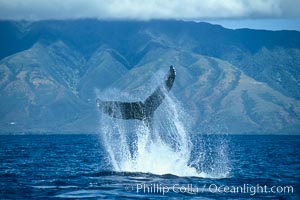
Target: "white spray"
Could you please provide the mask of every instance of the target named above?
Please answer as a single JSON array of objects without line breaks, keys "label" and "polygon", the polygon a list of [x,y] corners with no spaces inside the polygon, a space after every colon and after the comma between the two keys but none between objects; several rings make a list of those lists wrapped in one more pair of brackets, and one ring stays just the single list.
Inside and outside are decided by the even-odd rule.
[{"label": "white spray", "polygon": [[[210,152],[205,147],[206,145],[204,140],[198,141],[197,144],[193,144],[188,133],[190,118],[184,111],[178,102],[173,96],[166,94],[166,98],[155,112],[152,133],[149,129],[141,120],[128,120],[116,119],[101,113],[100,120],[100,132],[103,144],[108,154],[110,163],[114,171],[131,172],[139,172],[156,174],[160,175],[169,174],[180,176],[215,177],[226,177],[228,174],[227,161],[225,144],[219,145],[220,151],[215,155],[210,155]],[[208,163],[204,165],[200,163],[207,161],[207,156],[212,156],[223,160],[221,161]],[[212,166],[221,170],[213,170],[214,173],[210,174],[211,171],[206,169]],[[193,145],[202,145],[204,148],[193,148]],[[110,98],[112,94],[116,94],[116,91],[110,91]]]}]

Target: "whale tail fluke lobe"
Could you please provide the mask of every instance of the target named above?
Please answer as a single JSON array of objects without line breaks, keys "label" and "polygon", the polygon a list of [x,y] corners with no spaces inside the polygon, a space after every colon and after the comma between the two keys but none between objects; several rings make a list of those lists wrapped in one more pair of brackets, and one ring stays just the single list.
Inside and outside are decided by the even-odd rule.
[{"label": "whale tail fluke lobe", "polygon": [[162,83],[155,90],[144,102],[131,102],[109,101],[103,101],[98,98],[96,99],[97,107],[103,112],[114,118],[122,119],[126,120],[131,119],[135,119],[144,121],[147,126],[152,127],[152,119],[155,111],[163,101],[165,98],[165,91],[170,91],[173,85],[175,79],[176,73],[174,66],[170,66],[169,72]]}]

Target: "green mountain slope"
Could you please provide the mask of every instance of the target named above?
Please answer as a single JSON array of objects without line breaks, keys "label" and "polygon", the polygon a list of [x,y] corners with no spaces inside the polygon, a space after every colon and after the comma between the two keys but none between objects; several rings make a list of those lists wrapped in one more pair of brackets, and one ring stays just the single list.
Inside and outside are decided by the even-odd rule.
[{"label": "green mountain slope", "polygon": [[[97,95],[108,99],[113,98],[120,100],[143,100],[155,89],[170,65],[175,65],[178,72],[172,93],[193,118],[193,126],[191,131],[205,133],[286,133],[297,134],[300,129],[300,68],[300,33],[296,31],[287,31],[231,30],[219,26],[201,23],[174,21],[152,21],[146,22],[120,21],[74,20],[56,21],[24,22],[0,21],[0,28],[0,105],[0,128],[2,132],[97,132],[99,115],[95,105],[95,99]],[[107,90],[113,91],[114,95],[105,96]]]}]

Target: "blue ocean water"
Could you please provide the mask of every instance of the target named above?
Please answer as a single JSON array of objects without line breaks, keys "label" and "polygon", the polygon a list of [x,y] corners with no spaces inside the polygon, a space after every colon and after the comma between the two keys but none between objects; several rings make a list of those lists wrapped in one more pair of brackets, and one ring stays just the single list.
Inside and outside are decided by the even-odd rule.
[{"label": "blue ocean water", "polygon": [[[58,135],[0,135],[0,199],[103,199],[159,199],[163,198],[204,199],[300,199],[300,136],[275,136],[267,135],[263,136],[251,135],[238,136],[198,135],[193,135],[191,139],[193,145],[191,159],[206,150],[206,158],[195,168],[199,170],[206,169],[206,173],[214,173],[216,168],[219,175],[222,170],[226,170],[226,176],[178,176],[171,174],[158,175],[149,173],[129,172],[115,172],[98,135]],[[218,156],[224,141],[226,144],[226,168],[218,168],[218,162],[225,162]]]}]

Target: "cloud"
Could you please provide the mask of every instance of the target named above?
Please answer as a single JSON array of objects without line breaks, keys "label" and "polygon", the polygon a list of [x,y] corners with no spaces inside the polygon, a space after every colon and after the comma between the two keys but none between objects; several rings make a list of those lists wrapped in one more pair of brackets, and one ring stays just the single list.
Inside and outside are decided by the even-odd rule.
[{"label": "cloud", "polygon": [[257,18],[296,18],[300,17],[298,10],[300,4],[300,0],[226,0],[222,1],[218,0],[135,0],[48,0],[0,0],[0,19],[24,19],[31,20],[54,19],[94,18],[103,19],[136,19],[140,20],[159,19],[200,19]]}]

